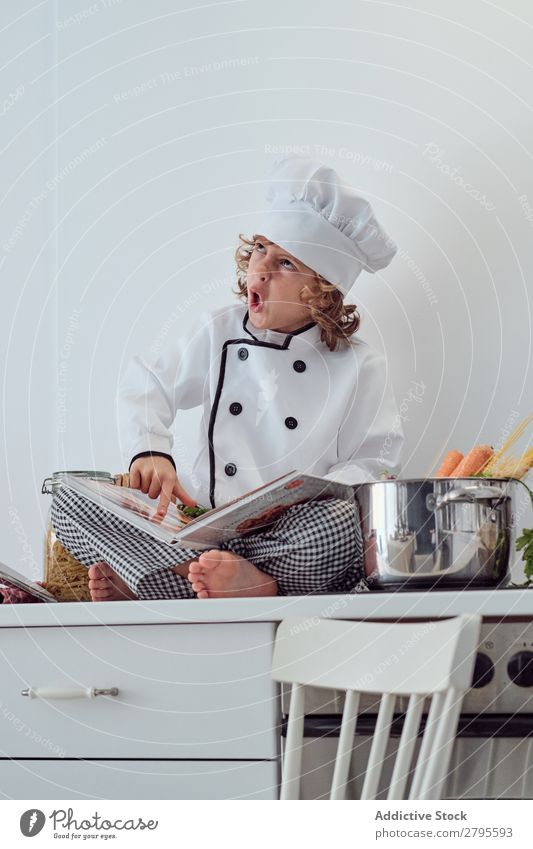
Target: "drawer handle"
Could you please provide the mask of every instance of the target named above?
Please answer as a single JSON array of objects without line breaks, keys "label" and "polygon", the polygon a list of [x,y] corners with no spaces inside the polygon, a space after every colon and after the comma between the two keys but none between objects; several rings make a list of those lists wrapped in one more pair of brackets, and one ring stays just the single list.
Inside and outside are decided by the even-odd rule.
[{"label": "drawer handle", "polygon": [[119,692],[118,688],[114,687],[105,689],[91,688],[92,687],[74,689],[62,688],[36,687],[38,688],[29,687],[21,691],[21,695],[31,698],[54,699],[72,699],[87,698],[91,699],[97,696],[105,695],[110,696],[117,696]]}]

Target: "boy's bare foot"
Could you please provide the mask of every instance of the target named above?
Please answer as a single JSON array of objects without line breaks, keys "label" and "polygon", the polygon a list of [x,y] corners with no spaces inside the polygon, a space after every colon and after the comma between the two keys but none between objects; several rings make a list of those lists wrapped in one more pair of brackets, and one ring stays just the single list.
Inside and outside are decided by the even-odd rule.
[{"label": "boy's bare foot", "polygon": [[97,601],[130,600],[138,598],[124,581],[117,574],[107,562],[99,562],[92,565],[88,570],[89,586],[92,601]]},{"label": "boy's bare foot", "polygon": [[204,552],[195,560],[190,563],[188,578],[198,598],[221,598],[273,596],[277,595],[277,584],[275,580],[261,571],[252,563],[234,553],[215,549]]}]

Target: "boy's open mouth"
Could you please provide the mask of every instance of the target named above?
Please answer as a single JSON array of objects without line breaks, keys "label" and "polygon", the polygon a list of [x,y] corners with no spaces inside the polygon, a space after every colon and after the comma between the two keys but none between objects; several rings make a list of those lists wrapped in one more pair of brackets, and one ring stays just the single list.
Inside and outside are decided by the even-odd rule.
[{"label": "boy's open mouth", "polygon": [[263,307],[263,301],[261,295],[253,289],[250,289],[250,309],[254,312],[259,312]]}]

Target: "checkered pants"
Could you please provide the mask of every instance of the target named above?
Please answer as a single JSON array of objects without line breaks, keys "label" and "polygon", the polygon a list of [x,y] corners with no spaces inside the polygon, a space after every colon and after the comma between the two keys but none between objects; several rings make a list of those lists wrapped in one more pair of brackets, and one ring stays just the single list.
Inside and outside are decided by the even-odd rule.
[{"label": "checkered pants", "polygon": [[[363,545],[355,502],[328,499],[290,507],[267,532],[232,540],[219,546],[243,557],[277,581],[279,595],[353,592],[363,579]],[[197,558],[202,551],[177,548],[158,541],[63,485],[54,495],[52,507],[52,522],[58,539],[77,560],[88,567],[96,562],[106,561],[140,599],[196,598],[188,579],[174,573],[170,567]]]}]

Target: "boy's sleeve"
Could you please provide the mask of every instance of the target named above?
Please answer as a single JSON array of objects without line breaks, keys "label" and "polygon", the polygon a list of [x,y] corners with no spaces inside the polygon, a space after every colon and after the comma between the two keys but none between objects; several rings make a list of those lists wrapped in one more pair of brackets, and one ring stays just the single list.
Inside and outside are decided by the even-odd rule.
[{"label": "boy's sleeve", "polygon": [[398,475],[401,469],[400,458],[404,437],[400,416],[389,379],[386,358],[378,352],[373,351],[365,359],[361,367],[356,391],[345,412],[338,434],[338,461],[327,471],[326,478],[348,484],[362,483],[378,479],[384,472]]},{"label": "boy's sleeve", "polygon": [[127,466],[133,456],[146,452],[154,452],[171,455],[173,439],[170,429],[178,410],[196,407],[202,403],[204,392],[207,388],[211,358],[211,315],[203,314],[191,332],[166,345],[162,351],[151,359],[136,356],[129,364],[120,385],[118,396],[118,423],[123,455]]}]

